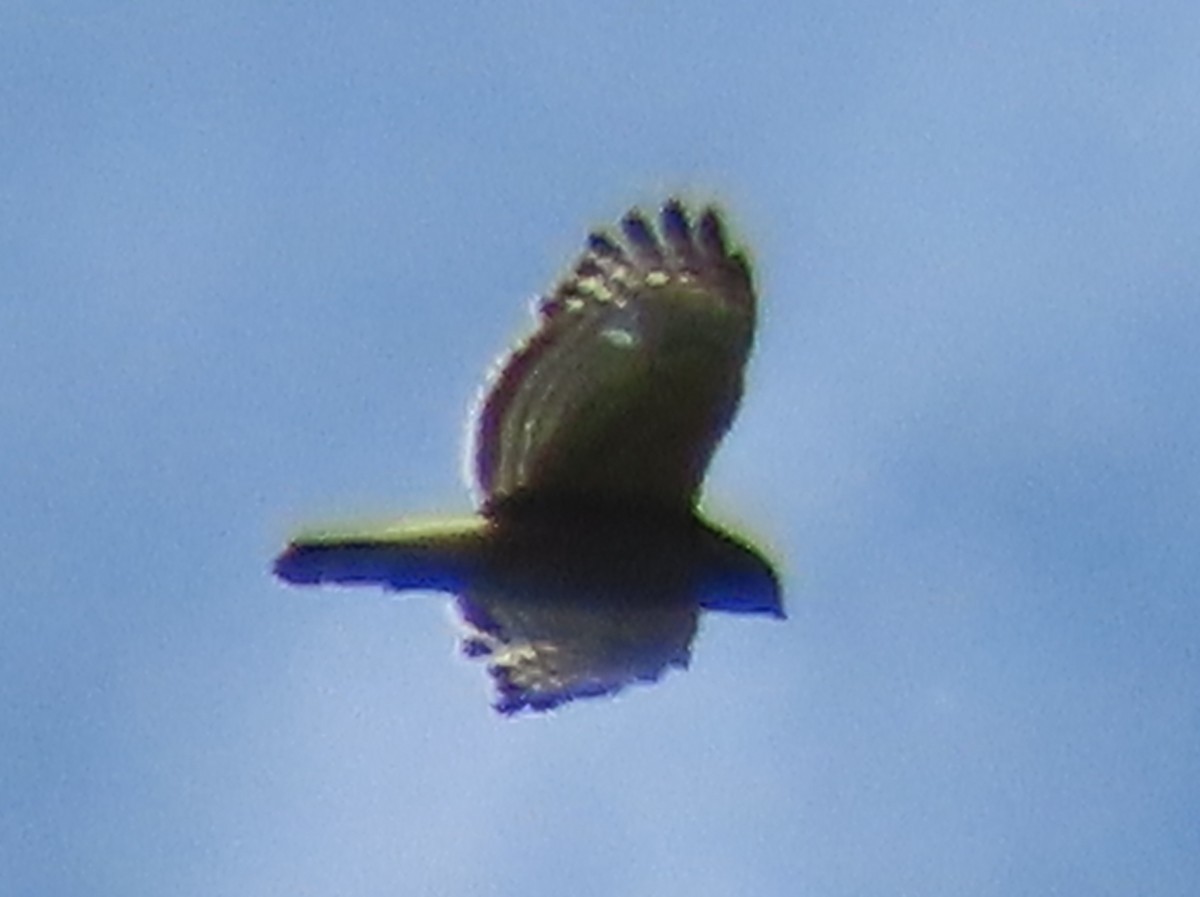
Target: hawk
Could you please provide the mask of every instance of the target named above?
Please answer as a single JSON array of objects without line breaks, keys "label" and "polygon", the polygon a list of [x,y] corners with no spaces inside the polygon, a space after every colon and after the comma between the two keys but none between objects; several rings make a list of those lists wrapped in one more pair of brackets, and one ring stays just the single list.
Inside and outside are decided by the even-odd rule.
[{"label": "hawk", "polygon": [[536,329],[499,364],[474,416],[472,468],[478,512],[463,518],[402,520],[390,525],[312,531],[296,536],[274,563],[275,574],[291,584],[376,584],[392,590],[434,590],[454,594],[465,629],[461,645],[466,656],[485,658],[497,690],[495,707],[503,713],[551,708],[578,697],[612,693],[633,682],[656,680],[668,666],[686,667],[700,609],[783,616],[778,579],[771,565],[754,547],[703,518],[698,497],[710,460],[736,414],[755,330],[756,299],[749,262],[727,239],[721,215],[711,206],[694,215],[678,199],[669,199],[653,222],[635,207],[621,219],[618,232],[594,231],[570,272],[535,305]]}]

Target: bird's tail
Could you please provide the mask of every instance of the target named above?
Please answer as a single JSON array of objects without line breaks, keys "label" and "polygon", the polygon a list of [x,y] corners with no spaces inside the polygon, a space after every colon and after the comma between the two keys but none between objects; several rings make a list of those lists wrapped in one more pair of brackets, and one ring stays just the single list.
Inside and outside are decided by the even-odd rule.
[{"label": "bird's tail", "polygon": [[492,526],[482,517],[402,521],[397,523],[316,530],[298,534],[274,561],[273,570],[276,576],[292,584],[309,585],[328,583],[348,585],[377,585],[396,590],[425,589],[455,593],[461,590],[478,570]]}]

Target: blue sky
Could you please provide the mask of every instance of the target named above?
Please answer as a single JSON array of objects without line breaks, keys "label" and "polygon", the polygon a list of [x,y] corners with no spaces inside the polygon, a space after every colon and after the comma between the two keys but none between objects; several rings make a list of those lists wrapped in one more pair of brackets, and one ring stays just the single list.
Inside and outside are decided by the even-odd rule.
[{"label": "blue sky", "polygon": [[[1200,537],[1196,344],[1200,335],[1200,10],[1194,4],[1042,3],[574,4],[63,2],[9,2],[0,15],[0,556],[6,575],[0,626],[0,892],[37,895],[384,894],[1194,894],[1200,881]],[[283,588],[268,577],[268,562],[293,527],[313,520],[470,508],[460,474],[465,415],[491,359],[528,325],[528,301],[568,263],[587,228],[677,190],[721,200],[756,258],[764,311],[748,400],[709,477],[709,506],[761,534],[785,567],[789,622],[707,616],[688,673],[544,718],[504,720],[489,712],[483,670],[456,657],[446,600]]]}]

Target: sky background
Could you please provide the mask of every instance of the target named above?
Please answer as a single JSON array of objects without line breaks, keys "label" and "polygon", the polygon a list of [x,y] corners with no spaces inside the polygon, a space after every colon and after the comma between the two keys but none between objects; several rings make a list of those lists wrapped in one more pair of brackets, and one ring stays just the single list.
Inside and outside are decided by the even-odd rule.
[{"label": "sky background", "polygon": [[[1200,6],[1186,2],[505,3],[8,2],[0,10],[0,745],[0,893],[16,895],[881,895],[1194,895],[1200,887],[1200,401]],[[458,657],[446,599],[283,587],[268,576],[269,561],[295,526],[332,519],[470,509],[461,474],[466,414],[491,360],[529,326],[528,301],[567,265],[587,229],[672,192],[720,200],[757,261],[763,315],[747,401],[708,478],[708,507],[761,537],[784,568],[789,621],[707,615],[688,673],[545,717],[506,720],[491,712],[483,668]]]}]

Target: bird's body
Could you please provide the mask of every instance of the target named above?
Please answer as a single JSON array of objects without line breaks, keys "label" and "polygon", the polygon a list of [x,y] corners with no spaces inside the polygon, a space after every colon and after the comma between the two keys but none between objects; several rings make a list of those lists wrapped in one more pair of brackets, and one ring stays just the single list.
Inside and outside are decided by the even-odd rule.
[{"label": "bird's body", "polygon": [[294,585],[377,583],[396,591],[427,590],[458,594],[485,580],[500,591],[522,595],[534,603],[553,603],[568,595],[629,605],[670,602],[680,595],[703,609],[780,614],[774,573],[747,545],[689,511],[681,513],[558,504],[553,506],[514,502],[490,514],[452,518],[408,519],[395,523],[314,530],[297,536],[276,562],[275,571]]},{"label": "bird's body", "polygon": [[754,329],[755,298],[745,257],[728,250],[718,214],[707,209],[694,225],[681,203],[670,201],[662,209],[658,235],[636,210],[622,220],[623,242],[596,232],[570,274],[538,306],[539,328],[503,361],[478,410],[473,453],[479,512],[473,516],[298,535],[276,562],[276,573],[290,583],[374,583],[394,590],[431,589],[456,594],[468,630],[463,649],[472,656],[487,655],[500,693],[499,710],[544,709],[571,698],[616,690],[627,681],[656,678],[665,666],[685,664],[699,607],[782,615],[775,572],[753,548],[701,519],[697,498],[710,459],[737,410]]}]

